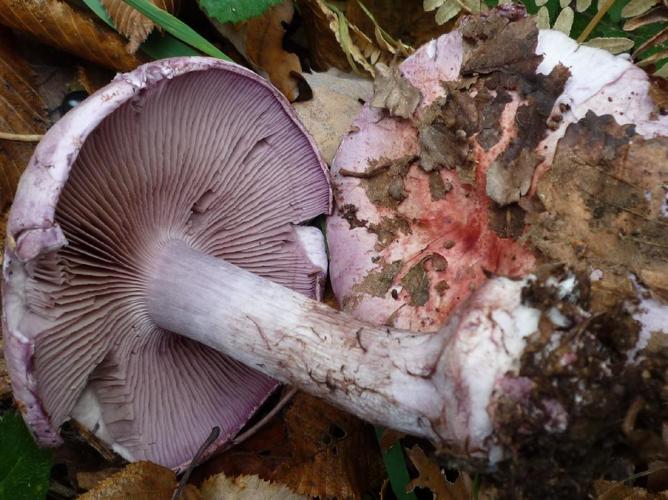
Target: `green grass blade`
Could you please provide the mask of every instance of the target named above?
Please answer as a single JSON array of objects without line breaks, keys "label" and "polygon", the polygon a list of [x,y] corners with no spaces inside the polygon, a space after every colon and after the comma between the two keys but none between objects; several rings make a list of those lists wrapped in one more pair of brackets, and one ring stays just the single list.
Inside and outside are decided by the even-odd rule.
[{"label": "green grass blade", "polygon": [[230,60],[225,54],[187,25],[174,16],[152,4],[149,0],[123,0],[129,5],[147,17],[157,25],[161,27],[176,38],[210,56],[221,58],[221,59]]},{"label": "green grass blade", "polygon": [[[186,44],[167,33],[162,34],[153,32],[149,37],[139,48],[153,59],[160,59],[181,56],[197,56],[203,53]],[[112,20],[103,6],[100,0],[82,0],[99,18],[112,28],[116,29]]]},{"label": "green grass blade", "polygon": [[[396,442],[391,448],[383,453],[383,459],[388,475],[393,492],[398,500],[418,500],[414,493],[406,493],[406,487],[410,481],[410,477],[408,471],[403,450],[400,443]],[[384,428],[376,425],[375,430],[377,439],[380,445],[380,443]]]},{"label": "green grass blade", "polygon": [[102,20],[109,26],[114,29],[115,27],[111,18],[102,4],[100,0],[83,0],[84,3]]}]

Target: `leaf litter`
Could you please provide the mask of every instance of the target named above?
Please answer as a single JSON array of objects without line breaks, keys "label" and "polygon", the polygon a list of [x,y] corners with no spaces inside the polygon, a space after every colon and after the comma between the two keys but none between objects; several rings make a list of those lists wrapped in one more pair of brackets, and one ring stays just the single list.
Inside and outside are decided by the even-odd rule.
[{"label": "leaf litter", "polygon": [[[308,47],[310,59],[287,47],[286,42],[295,11],[293,2],[280,0],[226,1],[199,0],[199,5],[227,40],[216,42],[232,44],[253,68],[266,73],[275,85],[292,101],[301,95],[304,68],[337,69],[367,78],[374,75],[376,88],[372,103],[406,119],[413,114],[421,98],[397,72],[397,63],[412,52],[412,46],[402,40],[420,40],[421,33],[405,34],[401,13],[408,3],[385,0],[330,3],[318,0],[297,0],[297,17],[303,24],[302,44]],[[193,481],[184,490],[181,498],[361,498],[364,494],[378,495],[385,477],[378,449],[368,425],[311,397],[299,394],[290,406],[244,443],[228,451],[196,470]],[[28,33],[43,43],[106,67],[125,72],[147,59],[136,50],[154,28],[154,24],[118,0],[103,0],[123,37],[97,22],[90,13],[59,0],[0,1],[0,24]],[[604,13],[597,22],[598,2],[537,1],[540,23],[576,36],[585,28],[578,13],[585,13],[592,28],[587,44],[618,53],[636,48],[636,56],[651,69],[658,69],[668,57],[666,50],[668,12],[663,2],[651,0],[633,0],[613,15],[625,20],[623,28],[610,29],[611,14]],[[155,464],[140,462],[127,465],[97,443],[88,451],[97,454],[100,465],[96,470],[74,470],[73,492],[86,492],[82,498],[106,498],[122,496],[137,498],[170,498],[179,481],[174,473]],[[657,217],[654,206],[638,206],[638,198],[625,200],[613,184],[596,202],[573,190],[572,199],[561,200],[551,194],[553,187],[576,177],[569,168],[568,151],[563,148],[553,174],[538,187],[548,202],[535,223],[533,237],[548,255],[566,251],[562,258],[577,266],[577,256],[551,243],[565,237],[545,220],[555,214],[568,218],[572,209],[594,212],[598,217],[620,199],[624,209],[646,212],[640,231],[652,239]],[[32,71],[11,42],[12,34],[0,33],[0,73],[7,84],[0,88],[0,115],[3,132],[41,135],[49,125],[44,103],[31,78]],[[34,447],[26,430],[6,407],[9,384],[0,359],[0,465],[0,497],[12,481],[25,484],[20,488],[38,498],[48,487],[49,457]],[[474,496],[474,483],[464,471],[451,483],[440,466],[416,444],[406,450],[414,468],[407,491],[430,490],[436,498],[464,499]],[[338,139],[353,128],[352,119],[369,96],[367,85],[335,97],[338,80],[321,88],[312,82],[315,103],[322,96],[324,106],[339,98],[328,113],[341,122],[323,132],[319,143],[329,141],[326,157],[330,161]],[[448,0],[425,0],[423,5],[409,8],[434,22],[423,33],[447,32],[463,14],[487,10],[486,3]],[[5,212],[17,180],[33,149],[32,143],[0,142],[3,176],[0,191]],[[600,266],[611,271],[598,286],[612,290],[624,283],[616,272],[620,266],[643,274],[645,281],[653,278],[653,265],[664,262],[665,256],[640,252],[639,262],[626,262],[622,250],[610,252]],[[655,494],[620,481],[600,481],[595,484],[598,498],[658,498]],[[604,214],[593,232],[580,233],[592,250],[610,240],[618,226],[630,223]],[[423,300],[425,279],[422,260],[403,279],[415,303]],[[5,477],[7,450],[25,455],[29,469]],[[526,192],[525,177],[505,182],[511,193],[504,192],[498,198],[504,202]],[[625,155],[645,161],[652,156],[652,142],[627,147]],[[152,3],[172,13],[176,12],[174,0],[158,0]],[[433,185],[432,196],[447,196],[447,186]],[[662,177],[638,188],[653,189],[666,183]],[[317,123],[318,104],[309,111],[312,121]],[[95,443],[91,435],[81,438],[89,448]],[[655,28],[651,35],[635,36],[650,26]],[[410,438],[395,436],[394,443],[410,443]],[[581,231],[576,224],[559,231]],[[41,477],[25,487],[26,477]],[[204,15],[197,28],[206,30]],[[665,291],[665,283],[657,283],[657,289]],[[591,182],[601,181],[592,172]],[[586,166],[594,173],[596,163]],[[68,455],[61,449],[55,457]],[[399,21],[387,22],[394,15]]]}]

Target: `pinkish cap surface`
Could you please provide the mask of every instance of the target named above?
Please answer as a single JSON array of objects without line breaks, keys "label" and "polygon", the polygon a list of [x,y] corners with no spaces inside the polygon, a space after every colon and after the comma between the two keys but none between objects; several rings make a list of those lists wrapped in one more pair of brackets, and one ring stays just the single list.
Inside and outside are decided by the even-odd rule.
[{"label": "pinkish cap surface", "polygon": [[320,296],[325,271],[323,240],[299,224],[329,211],[331,194],[326,168],[314,144],[286,100],[260,77],[240,66],[209,58],[193,57],[156,61],[124,74],[80,104],[53,127],[39,144],[20,182],[9,219],[3,271],[3,321],[5,353],[15,396],[25,419],[42,445],[58,445],[60,424],[73,416],[126,458],[150,460],[173,468],[187,463],[215,425],[222,430],[216,445],[223,445],[238,432],[277,385],[275,381],[200,344],[157,328],[148,317],[143,299],[145,270],[151,265],[151,249],[168,239],[179,238],[201,251],[221,258],[312,297]]},{"label": "pinkish cap surface", "polygon": [[[649,138],[668,130],[668,117],[656,117],[656,107],[650,97],[648,76],[625,57],[581,45],[559,32],[542,29],[526,45],[543,59],[517,58],[524,47],[510,46],[507,53],[498,38],[478,43],[471,41],[469,24],[426,44],[400,65],[399,73],[423,96],[414,113],[407,120],[368,103],[353,123],[353,130],[344,139],[331,166],[336,208],[327,225],[331,281],[340,305],[357,317],[377,323],[424,331],[439,330],[453,310],[487,279],[489,273],[517,278],[534,270],[536,256],[523,241],[522,209],[512,204],[534,191],[537,177],[550,166],[557,143],[570,123],[578,121],[590,110],[600,115],[611,113],[619,124],[635,123],[637,132]],[[423,128],[439,101],[444,122],[451,120],[468,152],[451,165],[431,171],[424,160]],[[514,154],[515,165],[522,166],[523,155],[528,153],[535,164],[512,191],[503,184],[503,155]],[[483,68],[485,59],[498,58],[500,66],[513,66],[505,75],[525,72],[516,89],[486,80],[487,89],[478,83],[495,70]],[[474,102],[479,114],[476,128],[467,129],[460,119],[468,102]],[[537,115],[526,125],[519,110],[535,105]],[[492,16],[521,19],[521,12],[496,11]],[[516,30],[529,32],[528,20],[519,20]],[[378,167],[386,168],[381,175],[368,174]],[[533,65],[530,76],[526,74],[526,61]],[[448,104],[457,110],[447,117]],[[543,129],[533,134],[536,123]],[[526,91],[520,86],[530,82]]]}]

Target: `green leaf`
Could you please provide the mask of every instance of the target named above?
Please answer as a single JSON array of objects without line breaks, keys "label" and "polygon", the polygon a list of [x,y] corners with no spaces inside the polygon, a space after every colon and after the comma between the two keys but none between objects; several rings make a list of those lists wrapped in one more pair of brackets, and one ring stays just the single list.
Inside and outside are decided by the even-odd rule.
[{"label": "green leaf", "polygon": [[284,0],[199,0],[199,5],[210,18],[222,23],[231,22],[235,23],[259,16],[272,6],[280,3]]},{"label": "green leaf", "polygon": [[[398,442],[392,446],[387,451],[383,452],[383,458],[393,492],[398,500],[418,500],[414,493],[407,493],[406,490],[410,480],[403,450],[401,444]],[[375,430],[378,442],[380,443],[384,428],[376,425]]]},{"label": "green leaf", "polygon": [[[197,56],[202,54],[201,52],[175,38],[167,33],[159,33],[155,32],[150,35],[147,41],[140,46],[140,49],[152,58],[157,59],[182,56]],[[102,5],[100,0],[82,0],[98,17],[111,27],[115,28],[112,20]]]},{"label": "green leaf", "polygon": [[174,16],[152,4],[149,0],[123,0],[129,5],[137,10],[151,20],[155,24],[183,42],[197,49],[207,55],[227,60],[231,59],[186,24]]},{"label": "green leaf", "polygon": [[52,461],[51,451],[38,448],[34,440],[25,426],[21,417],[13,413],[8,413],[0,417],[0,500],[34,500],[46,498]]}]

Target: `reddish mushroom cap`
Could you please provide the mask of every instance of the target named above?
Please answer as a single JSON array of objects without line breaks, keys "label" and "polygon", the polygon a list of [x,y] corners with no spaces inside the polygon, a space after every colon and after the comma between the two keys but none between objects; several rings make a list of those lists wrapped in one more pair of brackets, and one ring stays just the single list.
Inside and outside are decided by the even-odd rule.
[{"label": "reddish mushroom cap", "polygon": [[16,401],[41,445],[58,445],[60,424],[73,416],[128,459],[145,459],[173,467],[187,463],[215,425],[221,427],[219,446],[234,436],[277,385],[275,381],[207,347],[156,327],[146,313],[145,276],[152,267],[151,255],[156,246],[170,239],[181,239],[196,249],[223,259],[312,297],[319,296],[325,269],[323,237],[299,224],[329,211],[331,194],[326,169],[314,144],[285,99],[261,78],[240,66],[213,59],[194,57],[156,61],[121,76],[82,103],[54,126],[38,146],[20,182],[8,223],[3,292],[5,351]]},{"label": "reddish mushroom cap", "polygon": [[[568,125],[582,119],[589,110],[599,115],[611,114],[619,124],[634,123],[636,132],[648,138],[668,131],[668,117],[657,117],[656,108],[650,97],[648,76],[627,58],[580,45],[560,32],[538,29],[519,7],[507,7],[492,12],[476,29],[475,19],[427,44],[401,64],[391,84],[394,92],[420,96],[419,103],[410,113],[392,108],[387,87],[379,94],[386,101],[376,108],[378,92],[353,123],[353,129],[344,139],[331,166],[336,208],[327,225],[332,287],[343,308],[359,318],[403,328],[433,332],[443,325],[451,312],[492,274],[518,277],[534,271],[535,255],[523,239],[524,211],[515,202],[528,199],[540,174],[550,166],[559,139],[563,137]],[[494,36],[482,32],[502,26]]]}]

